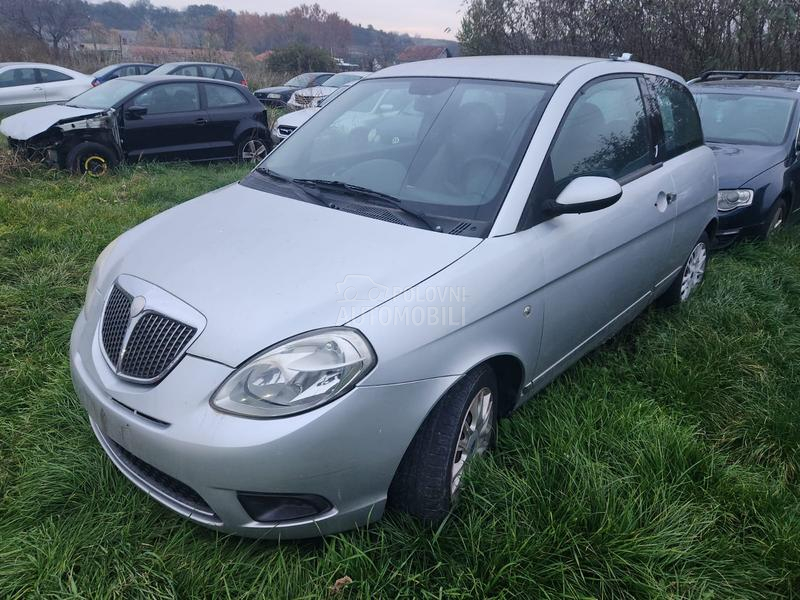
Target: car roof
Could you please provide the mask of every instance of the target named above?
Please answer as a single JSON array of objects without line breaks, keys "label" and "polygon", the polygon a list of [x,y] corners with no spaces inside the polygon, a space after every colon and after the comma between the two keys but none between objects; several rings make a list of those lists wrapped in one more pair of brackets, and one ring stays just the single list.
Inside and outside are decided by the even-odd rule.
[{"label": "car roof", "polygon": [[[529,82],[533,83],[556,84],[572,71],[584,65],[610,59],[565,56],[508,55],[504,56],[460,57],[419,61],[401,64],[386,68],[370,76],[370,78],[423,76],[473,78]],[[625,61],[626,65],[637,64]]]},{"label": "car roof", "polygon": [[789,97],[796,98],[800,97],[800,80],[758,79],[720,79],[700,82],[690,82],[689,86],[694,91],[708,91],[724,93],[732,93]]},{"label": "car roof", "polygon": [[225,85],[232,86],[243,89],[248,89],[238,83],[234,82],[208,78],[191,76],[150,74],[144,75],[136,75],[121,77],[116,79],[117,81],[121,80],[132,81],[143,83],[172,82],[185,83],[193,82],[200,83]]},{"label": "car roof", "polygon": [[238,70],[238,68],[231,65],[226,64],[209,62],[201,61],[188,61],[184,62],[174,62],[164,63],[158,66],[158,68],[169,67],[174,67],[189,66],[198,65],[215,66],[222,67],[233,68]]}]

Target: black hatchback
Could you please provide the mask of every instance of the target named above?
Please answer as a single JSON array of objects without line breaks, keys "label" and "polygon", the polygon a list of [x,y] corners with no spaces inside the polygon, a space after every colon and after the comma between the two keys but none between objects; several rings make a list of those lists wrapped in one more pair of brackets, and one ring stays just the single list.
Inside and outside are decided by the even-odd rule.
[{"label": "black hatchback", "polygon": [[26,151],[29,156],[38,155],[74,172],[101,175],[119,162],[147,159],[201,161],[236,158],[247,162],[257,162],[264,158],[271,147],[266,110],[250,91],[237,84],[200,78],[147,76],[118,78],[86,91],[64,104],[47,106],[17,114],[2,121],[0,128],[8,137],[10,146]]},{"label": "black hatchback", "polygon": [[800,141],[798,137],[800,114],[797,103],[800,98],[800,73],[784,72],[711,71],[690,82],[690,88],[695,97],[702,123],[706,143],[715,153],[719,176],[718,214],[719,220],[718,245],[726,245],[741,236],[767,238],[800,212]]}]

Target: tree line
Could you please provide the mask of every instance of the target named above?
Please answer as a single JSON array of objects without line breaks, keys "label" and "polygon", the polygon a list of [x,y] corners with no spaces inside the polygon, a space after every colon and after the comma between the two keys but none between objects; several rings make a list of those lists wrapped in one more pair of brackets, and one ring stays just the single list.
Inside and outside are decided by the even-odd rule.
[{"label": "tree line", "polygon": [[617,0],[613,2],[606,0],[466,0],[461,25],[457,36],[464,54],[550,54],[604,56],[614,53],[631,52],[636,60],[658,65],[690,78],[707,69],[800,70],[800,0]]},{"label": "tree line", "polygon": [[137,45],[179,48],[209,48],[258,54],[268,50],[300,45],[322,49],[330,55],[345,56],[354,46],[363,57],[386,64],[413,41],[410,36],[377,30],[370,25],[364,26],[354,24],[336,13],[324,10],[318,4],[302,5],[280,14],[260,14],[222,9],[210,4],[192,5],[180,10],[154,5],[148,0],[136,0],[128,5],[112,0],[93,4],[84,0],[0,0],[0,59],[21,59],[36,52],[25,50],[36,45],[47,50],[53,59],[80,44],[88,46],[92,43],[116,43],[124,33],[130,37],[133,31]]}]

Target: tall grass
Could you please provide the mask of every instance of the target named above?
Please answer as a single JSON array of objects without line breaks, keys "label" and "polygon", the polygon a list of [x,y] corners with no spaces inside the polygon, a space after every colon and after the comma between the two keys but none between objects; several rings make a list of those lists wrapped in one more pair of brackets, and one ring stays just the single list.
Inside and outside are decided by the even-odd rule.
[{"label": "tall grass", "polygon": [[[69,333],[84,296],[84,285],[96,254],[115,236],[157,212],[240,177],[245,170],[235,165],[128,168],[105,180],[84,179],[38,168],[13,175],[0,188],[0,598],[212,598],[602,598],[788,598],[800,594],[800,233],[791,230],[769,244],[743,244],[713,258],[706,283],[690,305],[667,311],[650,310],[615,339],[582,361],[501,426],[497,451],[470,471],[462,505],[443,526],[434,530],[396,513],[369,529],[309,542],[262,543],[217,535],[182,520],[138,491],[111,466],[94,439],[70,384],[67,351]],[[338,593],[328,592],[337,578],[352,578]]]}]

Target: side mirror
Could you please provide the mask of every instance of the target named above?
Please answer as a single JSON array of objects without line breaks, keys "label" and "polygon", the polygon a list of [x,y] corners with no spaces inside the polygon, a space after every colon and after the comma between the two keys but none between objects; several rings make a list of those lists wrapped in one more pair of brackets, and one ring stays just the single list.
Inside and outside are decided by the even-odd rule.
[{"label": "side mirror", "polygon": [[131,106],[126,109],[125,114],[127,118],[134,119],[139,119],[145,115],[146,115],[148,111],[147,107],[141,106]]},{"label": "side mirror", "polygon": [[554,201],[551,201],[546,211],[553,216],[563,214],[577,214],[602,210],[616,203],[622,195],[623,191],[618,182],[608,177],[585,176],[577,178],[570,182]]}]

